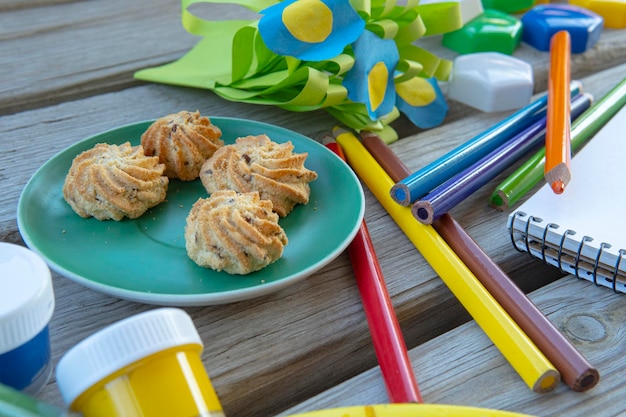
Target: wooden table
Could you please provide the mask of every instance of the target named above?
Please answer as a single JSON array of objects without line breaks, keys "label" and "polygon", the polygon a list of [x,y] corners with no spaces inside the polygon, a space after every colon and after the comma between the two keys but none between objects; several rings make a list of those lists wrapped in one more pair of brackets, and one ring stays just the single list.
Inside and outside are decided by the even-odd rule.
[{"label": "wooden table", "polygon": [[[16,223],[16,209],[21,191],[30,177],[49,158],[78,140],[112,128],[189,108],[210,116],[240,117],[280,125],[320,141],[337,122],[325,112],[292,113],[275,108],[227,102],[207,91],[144,83],[132,79],[133,71],[176,60],[199,40],[185,32],[180,23],[180,1],[133,1],[1,0],[0,5],[0,116],[0,175],[4,185],[0,200],[0,241],[23,244]],[[487,206],[488,195],[509,170],[453,210],[454,217],[482,247],[535,301],[602,373],[601,383],[588,393],[576,394],[562,386],[551,394],[532,394],[370,193],[366,190],[366,219],[413,363],[426,402],[483,406],[540,415],[616,415],[625,410],[623,377],[626,373],[625,298],[577,280],[513,250],[505,226],[508,213],[499,213]],[[223,305],[187,308],[206,345],[202,359],[228,416],[263,416],[370,402],[387,402],[348,256],[344,253],[317,273],[292,286],[264,297]],[[80,340],[115,321],[157,306],[121,300],[83,287],[53,272],[57,308],[50,325],[53,363]],[[402,119],[395,124],[403,138],[391,146],[409,167],[415,170],[500,120],[505,114],[484,114],[457,103],[450,103],[450,113],[442,126],[421,133]],[[573,57],[572,76],[583,81],[584,89],[600,97],[626,75],[626,30],[605,30],[599,43],[590,51]],[[534,64],[537,93],[546,90],[547,56],[524,45],[515,54]],[[38,398],[61,407],[62,403],[53,377]],[[215,17],[232,18],[243,11],[222,4],[211,11]],[[443,57],[454,57],[435,37],[422,42]]]}]

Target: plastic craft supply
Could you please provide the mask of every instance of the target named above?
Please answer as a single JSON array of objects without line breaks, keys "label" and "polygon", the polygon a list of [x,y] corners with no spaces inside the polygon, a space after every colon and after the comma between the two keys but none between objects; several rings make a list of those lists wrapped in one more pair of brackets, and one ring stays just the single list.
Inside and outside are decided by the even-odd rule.
[{"label": "plastic craft supply", "polygon": [[571,37],[571,53],[582,53],[592,47],[599,41],[604,26],[603,17],[587,9],[566,4],[546,4],[536,6],[521,17],[523,28],[522,41],[541,51],[549,51],[551,38],[556,33],[562,30],[567,30]]},{"label": "plastic craft supply", "polygon": [[497,10],[487,9],[484,13],[466,24],[464,27],[458,30],[444,34],[442,40],[443,45],[461,54],[467,54],[481,52],[498,52],[510,55],[515,51],[521,42],[522,30],[522,26],[521,22],[518,18]]},{"label": "plastic craft supply", "polygon": [[518,13],[529,9],[534,6],[535,0],[482,0],[483,7],[486,9],[493,9],[508,13]]},{"label": "plastic craft supply", "polygon": [[83,417],[148,417],[165,416],[188,417],[223,417],[222,407],[205,370],[200,355],[204,347],[191,318],[182,310],[173,308],[160,308],[129,317],[105,328],[87,338],[72,348],[61,358],[56,371],[57,384],[65,402],[72,411],[81,413]]},{"label": "plastic craft supply", "polygon": [[604,21],[604,26],[608,28],[616,28],[614,29],[626,28],[626,1],[622,0],[569,0],[569,4],[582,7],[592,11],[603,17]]},{"label": "plastic craft supply", "polygon": [[519,109],[529,104],[531,99],[534,85],[533,70],[529,63],[520,59],[504,54],[496,52],[484,52],[459,56],[454,59],[453,71],[448,86],[448,98],[465,104],[485,112],[495,112]]},{"label": "plastic craft supply", "polygon": [[50,271],[41,257],[23,246],[0,242],[0,383],[35,396],[48,381],[52,371],[50,356],[49,322],[53,314],[55,303]]}]

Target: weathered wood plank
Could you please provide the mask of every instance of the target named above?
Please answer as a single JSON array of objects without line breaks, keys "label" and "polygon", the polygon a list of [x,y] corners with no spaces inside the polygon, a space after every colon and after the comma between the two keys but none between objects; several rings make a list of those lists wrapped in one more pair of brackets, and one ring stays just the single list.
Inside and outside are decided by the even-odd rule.
[{"label": "weathered wood plank", "polygon": [[[626,371],[626,359],[623,354],[626,340],[623,324],[626,319],[626,298],[605,288],[596,288],[590,283],[567,276],[530,294],[532,300],[591,363],[598,368],[601,378],[597,386],[584,393],[576,393],[562,383],[552,393],[540,394],[532,392],[519,377],[480,329],[473,321],[425,343],[409,352],[424,402],[432,404],[452,404],[503,410],[545,417],[556,416],[618,416],[625,412],[623,398],[626,393],[623,376]],[[308,411],[346,406],[385,403],[389,403],[379,368],[376,367],[326,392],[280,414],[284,416]]]},{"label": "weathered wood plank", "polygon": [[[132,75],[137,70],[170,62],[178,58],[195,45],[199,38],[186,32],[180,21],[180,2],[167,0],[145,0],[139,1],[109,0],[103,1],[83,1],[4,11],[0,16],[0,54],[3,64],[0,80],[0,114],[8,114],[110,91],[116,91],[141,84]],[[204,4],[197,13],[202,16],[221,19],[248,18],[257,14],[237,6],[224,4],[216,5]]]},{"label": "weathered wood plank", "polygon": [[0,12],[3,12],[11,10],[23,9],[54,5],[62,3],[66,3],[79,0],[0,0]]}]

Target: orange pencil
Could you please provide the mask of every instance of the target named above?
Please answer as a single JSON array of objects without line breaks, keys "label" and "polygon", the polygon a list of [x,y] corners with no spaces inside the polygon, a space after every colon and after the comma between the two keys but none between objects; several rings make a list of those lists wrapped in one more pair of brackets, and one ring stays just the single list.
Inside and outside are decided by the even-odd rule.
[{"label": "orange pencil", "polygon": [[571,39],[568,31],[562,30],[552,36],[550,47],[550,61],[548,91],[548,100],[546,134],[546,151],[544,177],[556,194],[561,194],[564,190],[571,177],[570,167],[571,153],[570,130],[571,126],[570,115],[570,73]]}]

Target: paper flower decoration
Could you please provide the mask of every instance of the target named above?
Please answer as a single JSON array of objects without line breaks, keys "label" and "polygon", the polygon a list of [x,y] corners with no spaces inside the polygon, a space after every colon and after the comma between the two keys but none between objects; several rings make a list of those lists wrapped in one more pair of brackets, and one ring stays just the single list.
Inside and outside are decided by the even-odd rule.
[{"label": "paper flower decoration", "polygon": [[397,99],[396,97],[396,104],[399,110],[406,115],[411,122],[422,129],[426,129],[438,126],[442,123],[447,113],[449,108],[445,99],[439,87],[436,79],[432,78],[427,79],[418,77],[414,77],[406,81],[396,84]]},{"label": "paper flower decoration", "polygon": [[355,41],[362,34],[366,22],[355,12],[348,0],[287,0],[261,11],[262,17],[259,22],[258,29],[265,43],[270,50],[279,55],[291,56],[302,60],[319,61],[330,59],[340,54],[346,46]]},{"label": "paper flower decoration", "polygon": [[227,100],[273,106],[299,112],[324,109],[346,126],[358,131],[374,130],[388,143],[398,138],[390,125],[402,112],[416,125],[423,128],[432,127],[442,122],[447,110],[445,99],[437,87],[437,80],[447,81],[453,62],[439,58],[415,44],[421,36],[441,34],[457,30],[463,26],[459,2],[427,2],[421,6],[418,0],[380,0],[357,1],[343,0],[228,0],[228,3],[238,4],[261,14],[260,20],[227,20],[209,21],[192,14],[188,8],[195,3],[222,3],[224,0],[181,0],[183,25],[190,33],[204,37],[187,54],[172,63],[139,71],[134,76],[139,79],[210,90]]},{"label": "paper flower decoration", "polygon": [[351,70],[346,73],[343,82],[348,91],[347,97],[352,101],[364,103],[372,120],[377,120],[391,112],[395,104],[395,92],[394,79],[395,69],[399,59],[399,53],[393,40],[382,39],[373,33],[365,30],[360,38],[353,44],[353,48],[355,63]]}]

